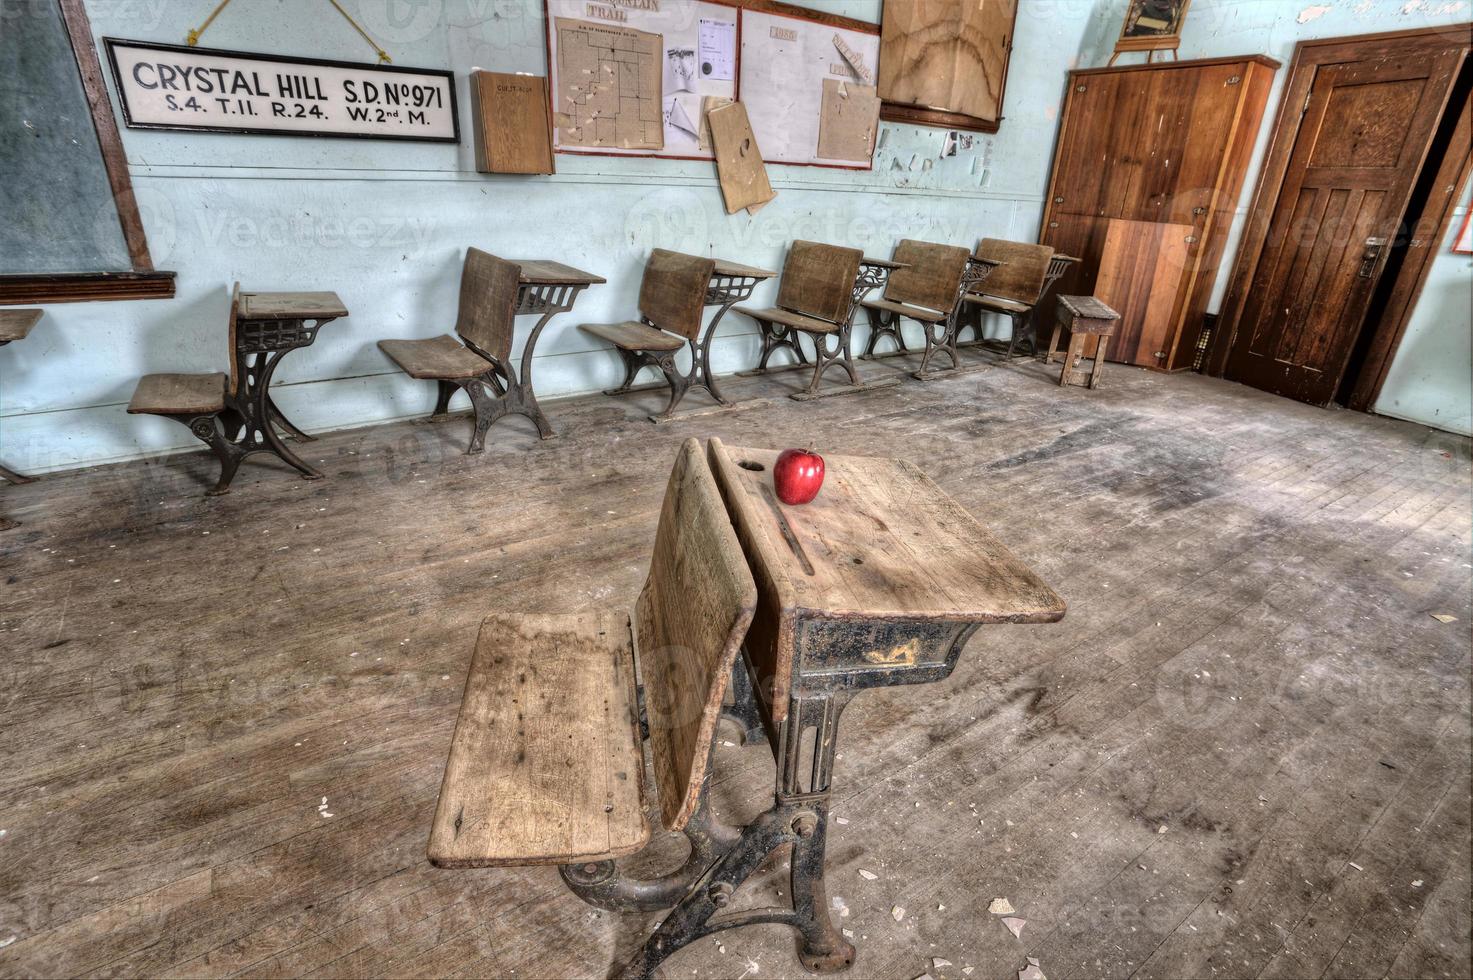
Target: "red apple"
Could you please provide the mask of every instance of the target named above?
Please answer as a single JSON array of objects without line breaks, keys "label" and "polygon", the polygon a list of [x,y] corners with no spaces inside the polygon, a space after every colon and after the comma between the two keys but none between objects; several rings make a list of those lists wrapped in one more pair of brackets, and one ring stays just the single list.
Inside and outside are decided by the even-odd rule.
[{"label": "red apple", "polygon": [[791,505],[799,505],[811,502],[818,494],[825,476],[825,464],[822,456],[810,450],[788,449],[780,453],[774,466],[773,475],[774,484],[777,495],[782,502]]}]

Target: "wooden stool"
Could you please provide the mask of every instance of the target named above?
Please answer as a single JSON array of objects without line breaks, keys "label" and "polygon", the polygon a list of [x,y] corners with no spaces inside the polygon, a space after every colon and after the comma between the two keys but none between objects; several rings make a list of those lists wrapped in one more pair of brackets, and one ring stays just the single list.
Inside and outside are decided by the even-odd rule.
[{"label": "wooden stool", "polygon": [[[1098,387],[1104,361],[1104,350],[1120,318],[1120,314],[1093,296],[1060,295],[1058,299],[1057,316],[1045,363],[1050,364],[1058,350],[1060,331],[1066,326],[1071,332],[1071,341],[1061,370],[1059,385],[1086,384],[1091,389]],[[1093,360],[1093,366],[1086,379],[1083,372],[1076,369],[1077,363],[1083,357],[1085,341],[1090,335],[1097,338]]]}]

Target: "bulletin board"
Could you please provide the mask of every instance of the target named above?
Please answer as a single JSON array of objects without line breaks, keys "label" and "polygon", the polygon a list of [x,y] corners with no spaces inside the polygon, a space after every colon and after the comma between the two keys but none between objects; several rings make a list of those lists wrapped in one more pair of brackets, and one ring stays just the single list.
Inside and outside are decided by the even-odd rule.
[{"label": "bulletin board", "polygon": [[871,169],[879,102],[874,89],[880,45],[879,26],[769,0],[546,0],[546,30],[555,150],[562,153],[714,160],[703,111],[739,97],[746,105],[758,145],[766,163]]},{"label": "bulletin board", "polygon": [[[595,0],[546,0],[546,28],[554,142],[556,152],[713,160],[709,134],[700,132],[704,99],[727,101],[737,97],[740,11],[735,4],[718,0],[658,0],[652,3],[600,3]],[[589,84],[596,77],[604,82],[603,93],[591,93]],[[588,15],[602,10],[609,19]]]},{"label": "bulletin board", "polygon": [[[863,29],[835,26],[836,18],[810,19],[806,10],[787,14],[747,8],[742,11],[740,97],[745,104],[764,160],[769,163],[810,164],[870,169],[879,104],[875,88],[880,44],[879,27],[855,22]],[[858,59],[867,81],[834,42],[837,36]]]}]

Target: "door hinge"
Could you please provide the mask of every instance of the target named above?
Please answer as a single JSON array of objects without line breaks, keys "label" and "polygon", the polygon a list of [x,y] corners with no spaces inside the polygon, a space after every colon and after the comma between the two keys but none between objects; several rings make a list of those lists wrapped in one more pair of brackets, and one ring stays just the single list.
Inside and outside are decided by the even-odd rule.
[{"label": "door hinge", "polygon": [[1307,93],[1303,104],[1301,108],[1301,114],[1306,113],[1310,105],[1313,93],[1312,88],[1311,91]]}]

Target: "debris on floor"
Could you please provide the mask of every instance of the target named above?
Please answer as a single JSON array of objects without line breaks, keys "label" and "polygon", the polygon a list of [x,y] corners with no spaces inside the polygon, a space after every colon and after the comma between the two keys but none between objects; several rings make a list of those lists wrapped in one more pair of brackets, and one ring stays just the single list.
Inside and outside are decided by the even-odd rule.
[{"label": "debris on floor", "polygon": [[873,881],[880,877],[875,873],[865,869],[859,869],[858,874],[866,880]]},{"label": "debris on floor", "polygon": [[944,958],[937,957],[932,959],[932,969],[939,970],[943,968],[953,966],[952,962]]},{"label": "debris on floor", "polygon": [[1028,957],[1028,965],[1018,971],[1018,980],[1048,980],[1040,967],[1037,959],[1033,957]]},{"label": "debris on floor", "polygon": [[1000,897],[992,900],[988,907],[988,912],[995,915],[1013,915],[1016,911],[1006,898]]},{"label": "debris on floor", "polygon": [[1432,618],[1440,622],[1445,624],[1457,622],[1457,617],[1447,614],[1431,614]]},{"label": "debris on floor", "polygon": [[899,922],[904,918],[906,910],[902,907],[898,905],[892,907],[891,911],[891,915],[895,922]]},{"label": "debris on floor", "polygon": [[1020,938],[1022,930],[1026,924],[1027,920],[1023,918],[1014,916],[1006,916],[1001,919],[1002,924],[1012,933],[1015,938]]}]

